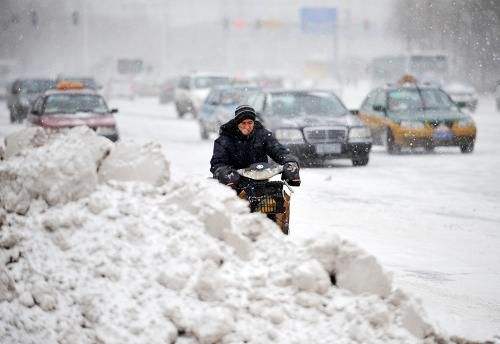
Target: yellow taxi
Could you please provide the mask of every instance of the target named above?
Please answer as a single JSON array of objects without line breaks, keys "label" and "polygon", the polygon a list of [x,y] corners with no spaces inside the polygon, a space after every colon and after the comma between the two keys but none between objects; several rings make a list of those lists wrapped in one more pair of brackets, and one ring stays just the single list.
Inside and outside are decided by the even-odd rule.
[{"label": "yellow taxi", "polygon": [[458,146],[463,154],[473,152],[476,136],[476,126],[471,116],[463,112],[442,89],[435,85],[427,84],[418,84],[412,76],[405,76],[396,85],[389,85],[372,90],[364,100],[359,110],[359,117],[370,130],[375,144],[385,144],[388,152],[393,153],[399,152],[403,148],[424,147],[426,151],[431,151],[437,146]]}]

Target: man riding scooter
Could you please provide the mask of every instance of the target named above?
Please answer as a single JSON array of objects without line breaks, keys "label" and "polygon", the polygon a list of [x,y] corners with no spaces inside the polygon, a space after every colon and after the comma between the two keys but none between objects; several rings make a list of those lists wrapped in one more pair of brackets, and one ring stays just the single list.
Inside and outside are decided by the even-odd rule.
[{"label": "man riding scooter", "polygon": [[291,186],[300,186],[299,166],[297,157],[291,154],[288,149],[279,143],[271,132],[265,128],[260,122],[256,120],[256,112],[250,105],[241,105],[235,111],[235,117],[221,126],[219,136],[214,143],[213,155],[211,159],[211,166],[210,170],[215,178],[220,182],[233,188],[240,195],[251,182],[251,180],[240,175],[237,170],[246,168],[253,164],[260,163],[268,163],[268,156],[277,163],[284,166],[281,178]]}]

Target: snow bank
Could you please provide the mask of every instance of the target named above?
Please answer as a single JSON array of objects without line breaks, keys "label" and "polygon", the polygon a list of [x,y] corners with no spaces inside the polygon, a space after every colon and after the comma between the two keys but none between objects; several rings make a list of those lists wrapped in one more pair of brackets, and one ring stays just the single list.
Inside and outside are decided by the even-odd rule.
[{"label": "snow bank", "polygon": [[[44,145],[12,155],[0,167],[0,337],[4,343],[328,343],[425,343],[446,342],[448,338],[439,334],[429,322],[419,304],[400,291],[391,289],[391,280],[372,256],[333,234],[297,245],[281,234],[276,226],[261,214],[249,214],[246,204],[229,189],[209,180],[160,183],[168,180],[168,172],[158,170],[139,175],[141,162],[149,169],[165,169],[165,163],[156,163],[158,146],[143,147],[142,153],[156,158],[132,158],[137,147],[124,145],[118,148],[87,130],[75,129],[64,135],[50,136]],[[135,163],[131,174],[127,176],[124,160]],[[121,179],[129,182],[112,180],[113,172]],[[22,194],[22,201],[16,201],[15,193]]]},{"label": "snow bank", "polygon": [[6,210],[23,214],[27,212],[32,199],[40,198],[52,205],[74,201],[93,192],[99,181],[118,180],[133,180],[159,185],[169,180],[169,168],[168,163],[160,151],[159,146],[151,143],[143,146],[131,143],[120,143],[115,147],[111,141],[98,135],[87,127],[77,127],[66,132],[52,133],[33,127],[16,132],[7,137],[5,153],[6,161],[0,167],[0,202]]},{"label": "snow bank", "polygon": [[109,180],[130,181],[140,181],[147,182],[154,185],[161,185],[168,181],[169,177],[169,165],[162,152],[160,144],[148,143],[142,146],[138,144],[129,142],[118,142],[108,157],[104,160],[99,169],[99,181],[104,182]]}]

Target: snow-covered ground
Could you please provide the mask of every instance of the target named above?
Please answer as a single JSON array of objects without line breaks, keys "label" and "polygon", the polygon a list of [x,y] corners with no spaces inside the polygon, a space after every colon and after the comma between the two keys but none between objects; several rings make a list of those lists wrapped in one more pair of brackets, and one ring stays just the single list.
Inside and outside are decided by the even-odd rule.
[{"label": "snow-covered ground", "polygon": [[[375,147],[368,166],[354,169],[348,161],[334,161],[331,168],[302,169],[302,186],[297,188],[292,201],[291,240],[300,246],[305,238],[320,238],[327,233],[336,233],[356,243],[376,256],[386,269],[393,272],[395,284],[421,298],[431,318],[452,334],[458,334],[468,338],[489,339],[500,334],[500,263],[500,185],[497,180],[500,167],[500,114],[495,112],[493,100],[488,97],[482,97],[474,117],[478,127],[478,138],[475,153],[466,155],[453,148],[440,148],[431,154],[418,153],[389,156],[381,148]],[[171,179],[181,182],[189,181],[194,177],[208,177],[212,143],[200,140],[197,123],[192,119],[178,119],[172,106],[160,106],[156,99],[139,99],[133,102],[113,100],[110,105],[121,109],[117,117],[122,138],[135,140],[139,142],[154,141],[160,142],[171,165]],[[0,138],[21,127],[8,123],[8,115],[3,102],[0,106]],[[351,109],[363,97],[363,93],[345,92],[346,102]]]}]

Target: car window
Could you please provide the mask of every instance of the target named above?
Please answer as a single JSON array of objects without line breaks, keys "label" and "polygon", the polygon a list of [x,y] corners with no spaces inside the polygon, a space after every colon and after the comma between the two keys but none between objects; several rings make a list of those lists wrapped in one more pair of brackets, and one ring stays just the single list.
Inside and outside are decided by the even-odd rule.
[{"label": "car window", "polygon": [[251,96],[257,92],[256,90],[251,90],[244,88],[235,88],[221,91],[220,96],[220,103],[223,105],[239,105],[248,103]]},{"label": "car window", "polygon": [[418,90],[416,89],[401,89],[397,90],[388,92],[388,109],[391,111],[406,111],[416,109],[423,109],[423,104],[422,99]]},{"label": "car window", "polygon": [[424,105],[426,109],[449,109],[455,106],[452,101],[451,101],[446,93],[439,89],[421,89],[421,97],[422,95]]},{"label": "car window", "polygon": [[272,115],[286,117],[291,117],[307,115],[326,116],[337,116],[344,115],[347,111],[338,98],[331,93],[323,92],[312,92],[310,93],[273,93],[270,98],[270,112]]},{"label": "car window", "polygon": [[55,94],[47,97],[45,102],[44,115],[57,114],[73,114],[79,112],[103,113],[107,113],[108,111],[107,105],[102,97],[98,95],[88,94]]},{"label": "car window", "polygon": [[213,105],[217,105],[220,103],[219,100],[220,92],[217,90],[212,90],[209,94],[206,99],[206,103],[209,104]]},{"label": "car window", "polygon": [[21,82],[19,88],[20,86],[21,91],[23,91],[27,93],[42,93],[51,88],[55,86],[55,82],[51,80],[45,80],[39,79],[41,80],[25,80]]},{"label": "car window", "polygon": [[249,95],[246,101],[251,106],[258,112],[262,113],[264,109],[265,94],[261,92],[257,92]]},{"label": "car window", "polygon": [[194,87],[197,88],[210,88],[215,86],[222,85],[230,84],[230,79],[226,77],[196,77],[194,80]]}]

